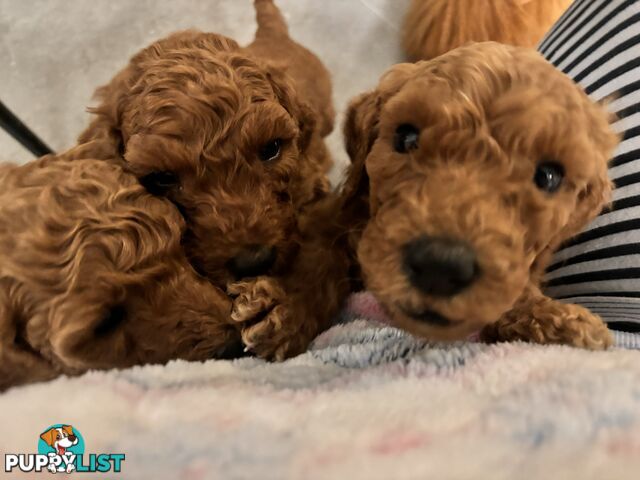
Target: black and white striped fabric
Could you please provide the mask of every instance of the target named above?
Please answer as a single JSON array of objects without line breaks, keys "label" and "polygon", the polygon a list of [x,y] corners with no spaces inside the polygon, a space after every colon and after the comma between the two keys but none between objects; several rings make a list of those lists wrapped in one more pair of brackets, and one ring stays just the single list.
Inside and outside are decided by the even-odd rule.
[{"label": "black and white striped fabric", "polygon": [[602,316],[613,329],[640,333],[640,0],[576,0],[538,47],[540,52],[551,62],[579,83],[594,100],[600,100],[614,96],[609,108],[618,116],[613,128],[623,135],[623,140],[610,165],[609,173],[616,186],[612,208],[602,214],[580,235],[558,252],[547,274],[547,294],[565,301],[584,305]]}]

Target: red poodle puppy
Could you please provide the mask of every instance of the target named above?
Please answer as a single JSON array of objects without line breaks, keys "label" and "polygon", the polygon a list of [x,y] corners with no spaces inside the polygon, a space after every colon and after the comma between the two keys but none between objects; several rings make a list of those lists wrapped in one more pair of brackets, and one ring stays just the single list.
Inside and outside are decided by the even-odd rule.
[{"label": "red poodle puppy", "polygon": [[346,124],[347,145],[354,165],[345,189],[345,217],[366,286],[379,298],[396,324],[429,339],[459,340],[482,328],[485,340],[529,340],[541,343],[561,343],[595,349],[611,345],[610,333],[601,319],[581,306],[560,303],[543,295],[540,289],[542,275],[555,249],[578,232],[599,213],[610,197],[611,185],[607,175],[607,163],[618,141],[609,124],[608,114],[569,79],[532,50],[493,43],[482,43],[459,48],[431,61],[394,66],[382,79],[377,88],[352,102]]},{"label": "red poodle puppy", "polygon": [[[297,353],[307,345],[297,336],[304,322],[316,323],[315,317],[328,318],[328,307],[305,314],[292,313],[290,305],[274,308],[273,299],[308,304],[296,284],[292,293],[281,278],[290,274],[306,234],[298,228],[303,211],[328,193],[327,172],[331,164],[323,139],[333,128],[330,75],[315,55],[290,39],[284,19],[271,0],[255,0],[258,28],[255,41],[245,48],[220,35],[189,31],[177,33],[142,50],[110,83],[97,91],[102,103],[91,111],[97,116],[79,139],[83,143],[93,139],[104,139],[112,146],[109,158],[137,177],[150,193],[173,202],[187,222],[182,245],[195,270],[214,284],[239,298],[233,318],[244,325],[243,338],[252,350],[265,358],[280,358]],[[308,289],[320,288],[315,282]]]},{"label": "red poodle puppy", "polygon": [[431,59],[469,42],[494,41],[511,45],[533,48],[543,37],[554,23],[571,4],[573,0],[412,0],[405,22],[403,33],[403,46],[409,58],[414,61]]},{"label": "red poodle puppy", "polygon": [[186,221],[172,204],[147,192],[134,177],[112,162],[88,159],[88,152],[104,151],[109,147],[95,142],[77,147],[59,156],[48,156],[23,166],[0,165],[0,369],[0,390],[19,384],[50,379],[60,374],[77,374],[90,369],[121,367],[147,363],[162,363],[175,358],[194,360],[232,356],[242,352],[239,330],[231,319],[232,302],[226,294],[196,273],[185,256],[181,243]]}]

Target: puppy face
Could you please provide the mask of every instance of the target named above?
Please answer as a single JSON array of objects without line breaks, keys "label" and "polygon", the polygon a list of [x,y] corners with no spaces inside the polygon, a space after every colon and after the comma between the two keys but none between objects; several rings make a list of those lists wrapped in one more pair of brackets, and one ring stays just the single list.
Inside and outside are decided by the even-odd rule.
[{"label": "puppy face", "polygon": [[[550,253],[598,214],[610,193],[606,163],[617,141],[610,131],[607,116],[567,78],[533,52],[489,43],[464,47],[430,62],[396,67],[385,76],[376,91],[355,101],[347,122],[347,138],[356,143],[348,146],[356,167],[364,168],[368,176],[370,217],[362,235],[357,252],[366,285],[382,301],[398,325],[431,339],[459,339],[496,320],[511,307],[529,282],[537,283]],[[352,181],[346,188],[356,189]]]},{"label": "puppy face", "polygon": [[[216,35],[185,32],[158,42],[135,57],[130,66],[103,91],[104,103],[101,114],[112,118],[126,166],[152,194],[166,197],[178,207],[188,224],[184,244],[193,265],[215,283],[223,284],[234,278],[270,273],[287,264],[296,247],[294,231],[296,212],[317,194],[316,185],[308,178],[312,168],[306,155],[315,120],[313,114],[298,98],[284,75],[252,60],[241,51],[235,42]],[[117,111],[109,113],[104,110],[115,107]]]}]

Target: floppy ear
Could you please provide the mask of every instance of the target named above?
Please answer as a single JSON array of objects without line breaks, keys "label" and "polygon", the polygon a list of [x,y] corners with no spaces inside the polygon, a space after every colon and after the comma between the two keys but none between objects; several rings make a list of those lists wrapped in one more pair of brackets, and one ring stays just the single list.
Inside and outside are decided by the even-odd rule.
[{"label": "floppy ear", "polygon": [[376,90],[361,95],[352,101],[348,108],[344,125],[344,136],[347,152],[351,160],[351,165],[348,170],[342,193],[343,198],[348,202],[358,197],[367,197],[369,192],[369,180],[366,170],[365,161],[378,135],[378,122],[381,105],[381,99]]},{"label": "floppy ear", "polygon": [[537,255],[531,267],[531,276],[534,281],[540,280],[551,260],[553,255],[564,243],[580,233],[586,226],[600,214],[604,207],[608,205],[610,201],[613,188],[613,184],[608,177],[606,163],[603,161],[603,167],[596,177],[591,180],[578,194],[578,200],[575,209],[566,226],[552,239],[544,250]]},{"label": "floppy ear", "polygon": [[318,115],[310,105],[304,102],[300,102],[299,109],[298,127],[300,131],[300,135],[298,143],[298,147],[300,151],[305,151],[310,145],[313,133],[318,126]]},{"label": "floppy ear", "polygon": [[99,140],[110,147],[110,156],[114,158],[123,156],[125,143],[121,130],[123,113],[129,98],[130,87],[135,79],[131,72],[131,67],[127,67],[119,73],[107,84],[97,89],[93,96],[101,102],[97,107],[88,108],[89,113],[96,115],[85,131],[81,133],[77,142],[81,144],[95,140]]},{"label": "floppy ear", "polygon": [[369,179],[367,175],[365,161],[378,136],[378,126],[380,114],[383,106],[392,96],[396,94],[419,67],[415,64],[403,63],[394,66],[383,75],[376,90],[361,95],[352,101],[347,111],[344,127],[344,135],[347,152],[351,160],[352,164],[347,174],[347,178],[343,188],[343,197],[347,199],[369,194]]},{"label": "floppy ear", "polygon": [[57,431],[53,428],[41,434],[40,437],[48,445],[52,447],[53,447],[55,440],[56,435]]},{"label": "floppy ear", "polygon": [[69,435],[74,435],[73,428],[72,426],[68,425],[63,425],[62,427],[63,431],[64,431]]},{"label": "floppy ear", "polygon": [[306,151],[310,144],[313,133],[318,127],[319,115],[311,105],[301,100],[297,95],[291,85],[291,81],[284,71],[284,68],[277,68],[271,65],[265,65],[266,75],[280,104],[295,118],[299,129],[298,148],[300,152]]},{"label": "floppy ear", "polygon": [[607,175],[606,170],[597,178],[588,183],[586,187],[579,193],[577,208],[563,232],[563,241],[567,240],[581,231],[594,219],[600,214],[604,207],[610,203],[613,189],[613,184]]}]

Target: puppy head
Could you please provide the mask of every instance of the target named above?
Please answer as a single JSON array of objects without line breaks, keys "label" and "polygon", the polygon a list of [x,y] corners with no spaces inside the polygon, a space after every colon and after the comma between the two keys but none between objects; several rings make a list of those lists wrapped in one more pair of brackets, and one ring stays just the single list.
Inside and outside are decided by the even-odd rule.
[{"label": "puppy head", "polygon": [[344,191],[346,198],[368,195],[369,218],[358,245],[358,258],[367,287],[382,301],[397,324],[413,332],[437,340],[459,339],[496,320],[513,305],[529,281],[537,284],[551,252],[598,214],[612,190],[607,175],[607,162],[618,140],[609,128],[607,115],[576,86],[533,51],[487,43],[464,47],[429,62],[394,67],[384,76],[376,90],[356,100],[349,111],[346,126],[348,148],[354,165]]},{"label": "puppy head", "polygon": [[213,281],[222,284],[233,278],[268,273],[287,263],[295,249],[294,228],[296,211],[314,197],[314,185],[304,177],[311,167],[306,155],[315,125],[315,115],[295,94],[287,76],[247,57],[233,41],[217,35],[194,32],[183,32],[156,43],[133,58],[129,67],[101,92],[105,102],[97,111],[111,133],[104,134],[104,125],[95,124],[93,135],[111,136],[119,143],[126,168],[137,176],[150,193],[167,198],[179,208],[188,224],[184,244],[194,266]]}]

